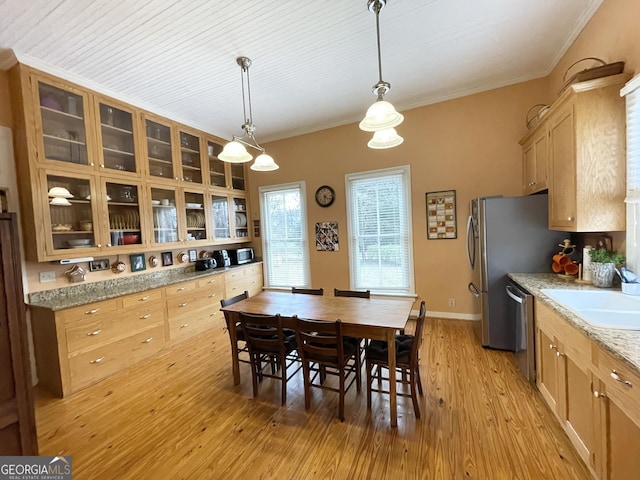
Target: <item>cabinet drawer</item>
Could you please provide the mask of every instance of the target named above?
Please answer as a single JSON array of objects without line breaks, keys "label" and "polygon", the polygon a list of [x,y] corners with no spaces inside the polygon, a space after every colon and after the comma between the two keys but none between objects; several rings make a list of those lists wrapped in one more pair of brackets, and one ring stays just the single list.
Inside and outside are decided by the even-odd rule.
[{"label": "cabinet drawer", "polygon": [[186,312],[193,312],[202,308],[209,307],[213,309],[219,309],[219,299],[214,299],[210,298],[203,292],[198,291],[191,295],[185,295],[178,297],[168,299],[167,304],[167,312],[169,320],[176,316],[182,315]]},{"label": "cabinet drawer", "polygon": [[240,294],[246,290],[249,292],[249,296],[257,295],[262,289],[262,277],[253,275],[255,276],[244,277],[233,281],[229,281],[225,283],[225,290],[227,298]]},{"label": "cabinet drawer", "polygon": [[213,286],[216,286],[224,288],[225,279],[225,275],[221,274],[217,274],[198,280],[198,288],[205,288]]},{"label": "cabinet drawer", "polygon": [[610,397],[615,397],[616,401],[631,419],[640,427],[640,375],[630,369],[622,362],[603,349],[599,347],[598,358],[598,375],[605,384],[607,393]]},{"label": "cabinet drawer", "polygon": [[155,325],[162,325],[164,317],[162,304],[156,302],[151,304],[139,306],[138,308],[124,311],[117,315],[97,315],[67,323],[65,331],[68,354],[71,356],[110,342],[116,339],[128,336],[133,332],[139,331]]},{"label": "cabinet drawer", "polygon": [[75,391],[126,368],[134,363],[158,352],[165,345],[164,326],[160,325],[97,348],[69,359],[69,366],[71,375],[71,390]]},{"label": "cabinet drawer", "polygon": [[196,335],[204,331],[212,328],[219,323],[216,320],[221,312],[206,308],[202,308],[195,311],[187,312],[181,315],[177,315],[169,320],[170,332],[170,338],[172,341],[177,340],[183,340]]},{"label": "cabinet drawer", "polygon": [[126,296],[122,298],[124,308],[135,307],[139,305],[146,304],[156,301],[160,301],[162,298],[162,289],[154,289]]},{"label": "cabinet drawer", "polygon": [[185,282],[166,287],[165,290],[167,297],[171,297],[177,295],[182,294],[186,292],[195,290],[197,287],[197,281],[193,280],[195,281]]},{"label": "cabinet drawer", "polygon": [[88,304],[78,307],[66,309],[59,312],[60,317],[67,323],[73,322],[77,320],[97,317],[114,312],[118,309],[117,299],[112,299],[104,301]]}]

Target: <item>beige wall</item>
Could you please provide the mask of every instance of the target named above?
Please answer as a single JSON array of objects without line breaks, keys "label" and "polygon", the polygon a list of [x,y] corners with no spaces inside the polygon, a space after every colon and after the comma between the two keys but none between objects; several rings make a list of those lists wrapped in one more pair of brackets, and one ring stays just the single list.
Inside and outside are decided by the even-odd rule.
[{"label": "beige wall", "polygon": [[[372,151],[365,146],[369,136],[354,124],[271,143],[266,146],[282,168],[274,173],[250,173],[251,195],[254,219],[258,218],[258,186],[306,179],[312,285],[329,289],[349,286],[344,174],[398,165],[411,164],[416,293],[428,303],[428,310],[462,315],[475,313],[466,286],[471,279],[465,253],[464,234],[469,199],[481,195],[519,195],[521,191],[521,153],[518,141],[526,132],[525,119],[528,108],[537,103],[551,103],[556,97],[567,67],[576,60],[588,56],[596,56],[608,61],[626,61],[627,70],[636,71],[640,65],[640,21],[637,16],[637,0],[606,0],[549,76],[542,79],[403,112],[406,120],[397,130],[406,140],[400,147],[385,151]],[[426,240],[425,192],[447,189],[457,190],[458,239],[454,240]],[[338,220],[342,250],[337,253],[316,251],[313,239],[315,222]],[[327,209],[318,208],[313,199],[314,190],[323,183],[333,186],[337,194],[337,201]],[[624,234],[614,233],[614,246],[623,244]],[[452,309],[447,306],[449,298],[455,298],[457,307]],[[403,87],[396,81],[394,89]],[[387,98],[393,102],[393,91]]]}]

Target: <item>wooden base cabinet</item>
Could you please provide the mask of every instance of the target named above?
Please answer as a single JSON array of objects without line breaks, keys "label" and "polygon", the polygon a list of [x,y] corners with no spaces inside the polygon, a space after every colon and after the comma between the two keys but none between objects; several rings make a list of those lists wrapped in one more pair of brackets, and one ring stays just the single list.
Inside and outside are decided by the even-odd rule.
[{"label": "wooden base cabinet", "polygon": [[540,302],[536,301],[536,351],[538,370],[537,385],[540,392],[595,478],[610,480],[625,480],[637,477],[640,470],[640,382],[640,376],[600,346],[593,342],[559,315]]},{"label": "wooden base cabinet", "polygon": [[543,304],[536,302],[536,347],[539,372],[537,379],[538,388],[567,433],[574,446],[587,465],[594,469],[593,460],[594,442],[591,385],[590,358],[590,340]]},{"label": "wooden base cabinet", "polygon": [[225,275],[225,298],[233,297],[246,291],[249,291],[249,296],[253,296],[258,294],[262,291],[263,283],[263,276],[262,263],[257,264],[250,264],[243,267],[237,267],[229,271]]},{"label": "wooden base cabinet", "polygon": [[35,307],[31,308],[33,333],[39,381],[41,385],[60,397],[64,397],[79,390],[158,352],[166,343],[164,298],[161,288],[140,293],[57,311]]}]

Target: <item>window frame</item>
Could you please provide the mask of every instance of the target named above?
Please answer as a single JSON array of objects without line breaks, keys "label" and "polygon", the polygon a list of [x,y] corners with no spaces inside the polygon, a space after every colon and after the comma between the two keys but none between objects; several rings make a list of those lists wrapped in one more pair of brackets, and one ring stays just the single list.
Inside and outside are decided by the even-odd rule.
[{"label": "window frame", "polygon": [[[373,294],[392,296],[415,297],[415,281],[413,247],[413,228],[411,178],[411,171],[409,165],[345,174],[345,181],[347,224],[350,285],[350,289],[368,289]],[[407,289],[399,289],[381,290],[374,287],[359,285],[355,283],[358,256],[355,249],[355,245],[357,240],[355,236],[357,216],[355,214],[355,208],[353,196],[353,182],[360,180],[400,175],[402,179],[405,208],[406,224],[406,243],[408,251],[406,257],[407,264],[406,273]]]},{"label": "window frame", "polygon": [[[262,223],[262,236],[261,240],[263,259],[265,266],[263,270],[264,284],[264,288],[269,289],[289,289],[293,286],[300,287],[310,287],[311,279],[309,247],[308,228],[308,221],[306,199],[306,181],[299,181],[282,184],[263,186],[259,186],[259,200]],[[300,197],[301,231],[302,238],[301,247],[304,269],[303,276],[305,280],[304,284],[298,285],[272,285],[269,273],[269,259],[268,238],[269,232],[268,223],[269,215],[265,210],[266,208],[264,199],[266,194],[281,191],[295,189],[299,189]]]},{"label": "window frame", "polygon": [[633,271],[640,271],[640,75],[636,75],[622,88],[620,95],[625,98],[625,111],[627,144],[627,181],[626,210],[627,215],[626,230],[626,266]]}]

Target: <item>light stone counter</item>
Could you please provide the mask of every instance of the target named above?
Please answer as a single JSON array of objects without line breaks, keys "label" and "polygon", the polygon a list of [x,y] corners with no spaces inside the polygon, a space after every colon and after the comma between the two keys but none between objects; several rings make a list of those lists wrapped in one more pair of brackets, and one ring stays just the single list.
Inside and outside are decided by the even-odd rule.
[{"label": "light stone counter", "polygon": [[252,264],[242,265],[203,271],[195,271],[194,263],[184,268],[165,271],[159,271],[98,282],[75,284],[67,287],[44,291],[29,293],[27,305],[37,306],[55,311],[63,309],[87,304],[121,296],[140,292],[151,289],[163,287],[173,284],[214,275],[222,274],[232,269],[245,267]]},{"label": "light stone counter", "polygon": [[583,285],[573,282],[568,282],[559,278],[554,274],[513,274],[507,275],[513,280],[527,290],[545,305],[557,312],[571,324],[609,351],[616,357],[624,361],[640,375],[640,330],[626,330],[595,327],[586,322],[540,291],[547,288],[560,289],[603,290],[591,285]]}]

